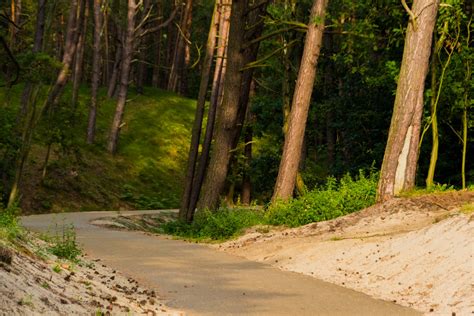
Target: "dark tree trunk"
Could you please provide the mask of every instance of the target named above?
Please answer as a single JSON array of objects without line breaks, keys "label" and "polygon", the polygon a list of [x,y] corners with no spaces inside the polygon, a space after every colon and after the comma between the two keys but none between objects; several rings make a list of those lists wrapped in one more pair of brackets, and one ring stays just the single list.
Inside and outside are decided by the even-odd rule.
[{"label": "dark tree trunk", "polygon": [[184,62],[186,42],[189,38],[185,38],[188,33],[188,22],[192,13],[193,0],[188,0],[185,5],[180,24],[180,29],[177,34],[176,45],[171,66],[170,75],[167,89],[170,91],[178,92],[179,85],[180,81],[180,74],[182,74],[182,69],[184,66]]},{"label": "dark tree trunk", "polygon": [[431,50],[432,36],[436,21],[436,17],[440,0],[414,0],[411,11],[417,17],[414,21],[410,20],[407,31],[403,56],[392,118],[380,176],[377,199],[380,203],[391,198],[400,192],[414,187],[418,155],[418,151],[423,103],[423,97],[425,81],[428,70],[429,60]]},{"label": "dark tree trunk", "polygon": [[85,11],[80,20],[78,24],[78,32],[75,61],[73,76],[72,104],[73,112],[74,113],[77,107],[77,105],[79,90],[82,79],[82,76],[84,64],[84,57],[85,41],[87,33],[87,24],[89,8],[88,1],[84,0],[84,9]]},{"label": "dark tree trunk", "polygon": [[191,143],[188,158],[188,162],[184,189],[179,216],[181,220],[191,221],[192,217],[191,213],[194,213],[194,209],[192,210],[189,208],[190,204],[190,199],[194,181],[196,165],[198,154],[204,114],[206,98],[209,84],[212,65],[216,43],[217,24],[219,20],[219,17],[216,3],[208,35],[205,58],[202,66],[202,70],[200,86],[194,123],[192,133]]},{"label": "dark tree trunk", "polygon": [[[146,53],[149,46],[149,42],[150,36],[147,35],[142,38],[138,40],[138,45],[139,49],[138,58],[137,68],[136,85],[137,93],[143,94],[143,88],[145,83],[147,71],[147,67],[146,63],[147,53]],[[144,19],[149,12],[150,8],[150,0],[144,0],[143,2],[142,19]]]},{"label": "dark tree trunk", "polygon": [[87,143],[91,144],[94,143],[95,139],[96,117],[97,115],[97,97],[99,86],[100,77],[101,39],[101,31],[102,27],[101,10],[102,0],[92,0],[93,5],[94,27],[93,55],[92,66],[91,92],[91,96],[89,108],[88,122],[87,133]]},{"label": "dark tree trunk", "polygon": [[63,91],[65,85],[69,79],[71,66],[76,51],[78,22],[83,12],[84,4],[84,0],[72,0],[71,2],[66,34],[65,46],[62,61],[62,67],[52,88],[48,96],[47,107],[50,108],[54,107]]},{"label": "dark tree trunk", "polygon": [[[215,139],[215,145],[213,149],[199,204],[199,209],[217,209],[220,196],[224,188],[232,150],[235,146],[241,131],[247,107],[253,70],[252,68],[242,69],[256,59],[259,46],[258,42],[251,45],[246,44],[253,39],[258,38],[261,34],[263,27],[262,17],[266,9],[266,3],[248,13],[248,0],[237,0],[232,3],[232,10],[229,35],[228,58],[223,101],[223,105],[218,109]],[[248,25],[253,26],[246,32]]]},{"label": "dark tree trunk", "polygon": [[278,175],[272,200],[285,199],[292,197],[296,182],[302,149],[306,123],[307,119],[316,72],[317,64],[321,46],[324,29],[324,19],[328,0],[314,0],[307,31],[302,59],[294,94],[288,125],[288,130],[285,138],[285,142]]},{"label": "dark tree trunk", "polygon": [[[107,96],[110,98],[114,97],[117,86],[117,82],[119,74],[120,74],[121,64],[123,49],[122,42],[123,44],[123,38],[121,35],[121,31],[118,35],[119,39],[121,40],[117,40],[114,62],[112,69],[112,73],[110,78],[109,81],[107,92]],[[119,32],[119,30],[116,31]]]},{"label": "dark tree trunk", "polygon": [[111,154],[115,154],[117,149],[119,135],[122,124],[128,90],[129,82],[130,69],[133,52],[133,46],[135,27],[135,16],[137,8],[137,5],[134,0],[128,0],[127,29],[123,46],[122,61],[120,79],[116,108],[107,146],[107,149]]},{"label": "dark tree trunk", "polygon": [[[152,87],[159,88],[161,84],[161,70],[160,72],[161,64],[161,59],[162,53],[161,55],[162,43],[162,29],[160,29],[157,33],[155,37],[155,57],[153,69],[152,83]],[[162,0],[158,0],[157,3],[157,15],[159,16],[163,16],[163,7]]]},{"label": "dark tree trunk", "polygon": [[[43,50],[44,33],[46,18],[46,6],[47,0],[38,0],[38,7],[36,19],[36,23],[34,39],[33,48],[33,53],[37,53]],[[29,100],[31,95],[32,85],[30,82],[27,82],[23,91],[21,99],[21,108],[19,117],[23,117],[26,114]]]}]

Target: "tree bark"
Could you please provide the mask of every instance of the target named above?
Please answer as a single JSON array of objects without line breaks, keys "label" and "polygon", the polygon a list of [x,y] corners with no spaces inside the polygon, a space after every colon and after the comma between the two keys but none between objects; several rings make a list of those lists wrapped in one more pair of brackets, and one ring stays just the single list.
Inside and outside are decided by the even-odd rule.
[{"label": "tree bark", "polygon": [[243,69],[249,63],[256,60],[259,43],[247,46],[245,44],[260,36],[263,28],[262,16],[266,9],[266,2],[248,13],[248,0],[235,0],[232,4],[232,11],[230,25],[227,68],[224,86],[223,104],[217,111],[215,142],[198,207],[200,209],[216,209],[219,204],[219,198],[224,188],[232,150],[235,146],[241,131],[248,103],[251,81],[253,73],[253,68]]},{"label": "tree bark", "polygon": [[315,0],[311,11],[310,20],[307,31],[302,59],[294,93],[286,137],[278,175],[272,200],[287,199],[293,195],[302,149],[305,129],[311,98],[316,72],[317,64],[321,46],[324,29],[324,19],[328,0]]},{"label": "tree bark", "polygon": [[117,150],[118,141],[124,113],[127,96],[131,62],[133,53],[133,46],[135,27],[135,16],[137,8],[137,5],[134,0],[128,0],[127,29],[123,46],[122,60],[120,80],[119,89],[116,108],[107,146],[108,153],[115,154]]},{"label": "tree bark", "polygon": [[83,2],[85,0],[71,0],[70,11],[68,21],[66,34],[65,47],[62,59],[62,67],[52,88],[48,96],[47,105],[48,109],[54,107],[63,91],[65,85],[69,78],[71,65],[76,51],[78,20],[82,14]]},{"label": "tree bark", "polygon": [[87,135],[86,139],[88,144],[94,143],[95,139],[96,120],[97,112],[97,97],[99,86],[100,77],[101,47],[101,31],[102,27],[101,10],[102,0],[92,0],[93,6],[94,28],[93,55],[92,68],[91,91],[91,97],[89,107]]},{"label": "tree bark", "polygon": [[82,79],[83,68],[84,56],[84,50],[85,42],[87,31],[87,24],[89,8],[88,1],[84,0],[84,14],[82,14],[78,27],[78,32],[77,43],[74,69],[73,76],[72,104],[73,112],[74,113],[77,107],[77,105],[79,90]]},{"label": "tree bark", "polygon": [[171,66],[170,75],[168,83],[168,90],[171,91],[178,92],[179,85],[180,81],[180,74],[182,74],[182,69],[184,65],[185,50],[187,38],[185,38],[188,33],[188,21],[192,12],[193,0],[187,0],[184,9],[181,19],[180,25],[177,36],[176,43],[176,48],[174,52],[173,59]]},{"label": "tree bark", "polygon": [[179,215],[179,219],[189,221],[193,219],[190,213],[195,211],[189,209],[191,192],[193,185],[198,154],[204,114],[206,98],[209,84],[212,65],[216,42],[217,24],[219,20],[216,1],[213,13],[207,41],[205,58],[202,67],[201,79],[195,116],[188,159],[187,171],[186,173],[185,184]]},{"label": "tree bark", "polygon": [[[160,87],[161,83],[161,70],[160,72],[161,64],[161,59],[162,53],[161,55],[162,41],[162,29],[161,29],[157,32],[156,36],[155,53],[155,59],[153,68],[152,85],[153,87],[158,88]],[[163,7],[162,0],[158,0],[157,3],[157,15],[159,16],[163,16]]]},{"label": "tree bark", "polygon": [[439,0],[414,0],[411,11],[417,19],[410,20],[407,31],[403,56],[390,128],[381,171],[377,197],[378,202],[388,200],[403,190],[414,188],[417,163],[423,101],[424,86],[428,68],[433,33],[439,4]]}]

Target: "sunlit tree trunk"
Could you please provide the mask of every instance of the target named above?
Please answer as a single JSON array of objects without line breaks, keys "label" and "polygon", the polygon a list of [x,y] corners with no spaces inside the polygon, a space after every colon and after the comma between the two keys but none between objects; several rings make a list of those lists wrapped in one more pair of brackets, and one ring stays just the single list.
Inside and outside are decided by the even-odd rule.
[{"label": "sunlit tree trunk", "polygon": [[294,93],[286,137],[278,175],[272,200],[284,199],[283,200],[290,198],[293,194],[299,166],[302,149],[306,123],[307,119],[316,72],[316,68],[320,51],[324,29],[324,19],[328,0],[315,0],[312,8],[306,36],[302,59]]},{"label": "sunlit tree trunk", "polygon": [[128,92],[130,69],[133,52],[133,46],[135,27],[135,16],[137,8],[137,5],[134,0],[128,0],[127,27],[123,48],[120,79],[116,108],[110,132],[107,147],[108,152],[112,154],[116,154],[120,130],[122,126],[125,107]]},{"label": "sunlit tree trunk", "polygon": [[410,15],[417,17],[414,21],[411,17],[407,30],[405,45],[392,118],[379,181],[377,200],[381,202],[389,199],[403,190],[414,188],[417,163],[423,101],[424,86],[428,68],[433,33],[439,4],[439,0],[414,0],[411,10]]},{"label": "sunlit tree trunk", "polygon": [[[253,39],[257,39],[261,34],[263,28],[262,17],[266,9],[266,3],[248,13],[248,0],[235,0],[232,4],[232,11],[230,24],[227,69],[224,85],[223,105],[218,108],[215,134],[214,137],[215,141],[198,206],[199,209],[216,209],[219,203],[219,199],[224,187],[232,151],[235,147],[242,128],[248,103],[249,95],[253,72],[253,68],[242,69],[256,60],[259,46],[259,41],[249,44]],[[247,24],[253,26],[249,30],[245,29]]]}]

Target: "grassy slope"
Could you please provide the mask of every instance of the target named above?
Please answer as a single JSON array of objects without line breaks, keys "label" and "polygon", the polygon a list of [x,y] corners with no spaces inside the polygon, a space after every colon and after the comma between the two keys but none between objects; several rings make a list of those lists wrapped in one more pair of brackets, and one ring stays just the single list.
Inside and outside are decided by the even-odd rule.
[{"label": "grassy slope", "polygon": [[[75,147],[79,150],[71,150],[67,155],[61,154],[58,146],[53,147],[54,151],[51,159],[46,179],[42,180],[40,176],[45,154],[45,147],[37,136],[25,174],[22,193],[22,206],[25,212],[111,210],[121,207],[150,208],[160,208],[177,207],[180,196],[194,110],[194,101],[158,89],[145,89],[144,95],[137,95],[130,89],[117,156],[112,157],[105,152],[105,144],[115,107],[115,101],[107,98],[101,90],[97,127],[97,145],[90,146],[84,143],[85,127],[89,89],[83,88],[80,95],[77,124],[72,131]],[[17,87],[12,94],[12,104],[17,104],[17,96],[21,91],[21,87]],[[70,100],[70,91],[65,91],[64,100]],[[0,90],[0,100],[5,100],[5,92]]]}]

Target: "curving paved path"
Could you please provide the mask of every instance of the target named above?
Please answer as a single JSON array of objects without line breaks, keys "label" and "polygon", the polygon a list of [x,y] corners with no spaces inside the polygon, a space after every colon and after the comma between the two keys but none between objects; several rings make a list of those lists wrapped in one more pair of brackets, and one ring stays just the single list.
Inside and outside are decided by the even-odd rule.
[{"label": "curving paved path", "polygon": [[[132,277],[142,284],[157,291],[170,307],[185,311],[189,315],[398,315],[420,315],[416,311],[388,302],[374,299],[364,294],[296,273],[281,271],[269,266],[240,258],[199,245],[136,232],[108,230],[89,224],[91,220],[106,216],[117,216],[116,212],[87,212],[58,214],[34,215],[22,218],[23,224],[34,231],[43,231],[54,229],[55,224],[73,223],[76,229],[78,241],[82,244],[87,254],[92,257],[100,258],[102,262],[128,276]],[[121,215],[128,214],[149,213],[158,211],[122,212]]]}]

